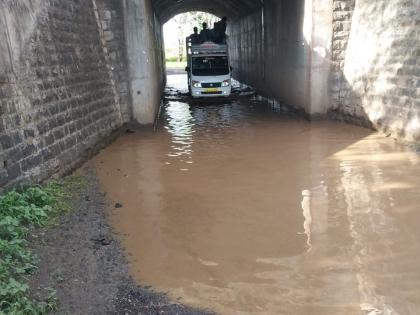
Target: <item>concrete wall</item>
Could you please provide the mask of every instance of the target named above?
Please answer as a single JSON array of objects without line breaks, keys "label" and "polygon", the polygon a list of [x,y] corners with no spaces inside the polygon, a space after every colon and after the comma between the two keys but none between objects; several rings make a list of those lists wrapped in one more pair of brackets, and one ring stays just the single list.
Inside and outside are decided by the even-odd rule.
[{"label": "concrete wall", "polygon": [[335,1],[334,21],[335,25],[334,59],[336,71],[331,85],[333,98],[331,111],[336,116],[342,117],[350,121],[363,122],[367,121],[375,127],[389,134],[412,141],[420,141],[420,0],[383,0],[371,1],[367,0],[349,1]]},{"label": "concrete wall", "polygon": [[330,62],[332,31],[332,0],[310,0],[284,1],[266,0],[263,12],[254,13],[233,23],[229,30],[231,53],[235,77],[256,87],[258,92],[274,98],[300,109],[309,115],[314,116],[326,114],[329,103],[329,90]]},{"label": "concrete wall", "polygon": [[234,74],[238,79],[255,86],[258,92],[288,104],[305,112],[311,118],[329,116],[355,123],[370,126],[389,134],[412,141],[420,141],[420,58],[419,50],[420,0],[379,0],[375,1],[363,0],[307,0],[285,1],[265,0],[264,12],[256,12],[232,23],[229,30],[232,62],[235,70]]},{"label": "concrete wall", "polygon": [[100,23],[99,26],[106,50],[105,51],[105,55],[108,59],[108,63],[111,67],[112,77],[115,83],[115,88],[117,92],[118,100],[124,122],[130,121],[133,117],[132,112],[128,68],[124,22],[124,8],[122,0],[95,0]]},{"label": "concrete wall", "polygon": [[93,148],[109,137],[112,132],[122,125],[120,107],[111,76],[110,66],[105,55],[106,50],[100,38],[97,19],[92,1],[45,0],[5,0],[0,2],[0,170],[0,189],[28,181],[37,182],[57,172],[62,173],[72,168],[91,152]]},{"label": "concrete wall", "polygon": [[125,0],[126,39],[129,68],[130,87],[132,98],[132,106],[133,118],[141,124],[149,124],[153,123],[158,111],[166,76],[165,75],[163,41],[162,26],[153,11],[151,0]]}]

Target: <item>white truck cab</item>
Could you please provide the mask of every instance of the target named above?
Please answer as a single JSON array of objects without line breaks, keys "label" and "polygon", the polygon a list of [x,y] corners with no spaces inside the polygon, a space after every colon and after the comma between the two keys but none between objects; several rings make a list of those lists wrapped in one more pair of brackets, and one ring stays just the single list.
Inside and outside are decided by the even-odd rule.
[{"label": "white truck cab", "polygon": [[188,84],[190,93],[193,98],[210,97],[228,97],[231,93],[231,69],[230,65],[227,45],[225,44],[220,45],[209,41],[198,45],[191,44],[191,42],[187,40],[187,65],[186,70],[188,74]]}]

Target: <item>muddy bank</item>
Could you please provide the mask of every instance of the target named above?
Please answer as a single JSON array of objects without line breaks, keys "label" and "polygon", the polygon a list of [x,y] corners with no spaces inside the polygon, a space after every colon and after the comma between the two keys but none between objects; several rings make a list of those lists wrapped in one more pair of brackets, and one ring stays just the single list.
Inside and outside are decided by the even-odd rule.
[{"label": "muddy bank", "polygon": [[183,306],[169,299],[162,293],[153,292],[151,288],[139,286],[129,275],[127,262],[122,249],[107,221],[106,214],[106,202],[105,195],[100,191],[96,177],[92,169],[86,166],[82,169],[88,183],[79,192],[74,199],[74,211],[64,216],[58,225],[52,229],[35,232],[39,242],[34,243],[35,252],[40,258],[40,268],[38,273],[32,280],[32,289],[36,292],[40,288],[51,287],[56,289],[59,304],[56,314],[204,314],[208,313]]}]

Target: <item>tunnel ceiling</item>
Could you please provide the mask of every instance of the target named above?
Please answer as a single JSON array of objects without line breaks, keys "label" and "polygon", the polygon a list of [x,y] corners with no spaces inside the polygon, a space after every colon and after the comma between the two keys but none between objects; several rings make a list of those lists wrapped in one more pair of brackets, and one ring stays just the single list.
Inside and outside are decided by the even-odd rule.
[{"label": "tunnel ceiling", "polygon": [[236,19],[259,9],[263,0],[153,0],[155,12],[163,24],[176,15],[184,12],[193,11],[203,11],[208,12],[220,17],[225,16],[231,19]]}]

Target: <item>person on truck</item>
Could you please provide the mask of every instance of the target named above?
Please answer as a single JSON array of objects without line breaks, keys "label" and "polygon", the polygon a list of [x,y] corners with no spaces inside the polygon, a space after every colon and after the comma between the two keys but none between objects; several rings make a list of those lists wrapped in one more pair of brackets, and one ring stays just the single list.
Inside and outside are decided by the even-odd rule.
[{"label": "person on truck", "polygon": [[222,20],[219,21],[215,23],[213,31],[214,37],[214,41],[219,44],[223,44],[226,43],[226,37],[227,21],[227,17],[223,17]]},{"label": "person on truck", "polygon": [[212,31],[213,39],[214,42],[219,44],[220,42],[221,44],[221,21],[219,21],[214,23],[214,27]]},{"label": "person on truck", "polygon": [[193,32],[194,33],[190,35],[191,44],[196,45],[196,44],[200,44],[200,40],[201,38],[199,33],[198,35],[198,28],[196,27],[194,27]]},{"label": "person on truck", "polygon": [[202,25],[203,28],[201,32],[200,33],[200,39],[201,43],[203,43],[207,41],[211,41],[212,39],[212,34],[210,30],[209,31],[208,26],[206,22],[205,21]]},{"label": "person on truck", "polygon": [[219,23],[220,25],[220,32],[222,44],[226,42],[226,38],[227,22],[227,18],[225,15]]}]

